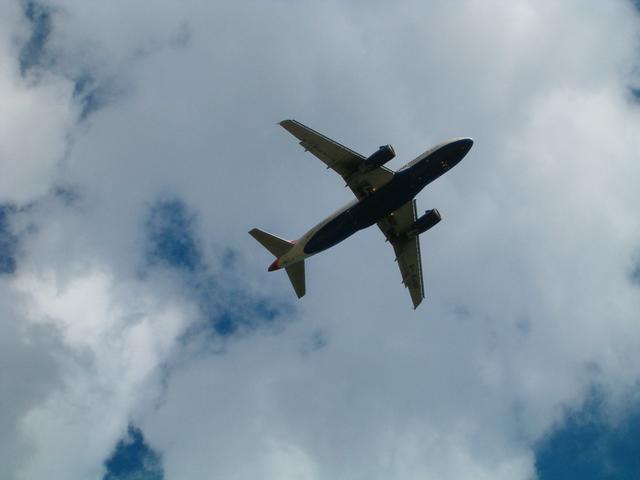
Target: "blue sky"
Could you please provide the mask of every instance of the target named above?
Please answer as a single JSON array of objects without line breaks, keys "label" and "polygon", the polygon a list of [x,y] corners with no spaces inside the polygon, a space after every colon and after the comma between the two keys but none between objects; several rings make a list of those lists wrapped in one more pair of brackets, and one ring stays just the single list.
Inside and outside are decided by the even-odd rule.
[{"label": "blue sky", "polygon": [[136,479],[151,480],[163,480],[164,478],[161,461],[161,456],[146,444],[143,433],[133,425],[129,425],[127,431],[126,437],[118,442],[111,456],[105,461],[105,465],[107,472],[104,476],[104,480],[132,480]]},{"label": "blue sky", "polygon": [[0,206],[0,273],[5,275],[14,273],[16,266],[16,261],[15,257],[16,253],[17,238],[12,232],[10,221],[12,210],[10,206]]},{"label": "blue sky", "polygon": [[[638,259],[640,221],[637,217],[640,139],[637,98],[640,19],[635,1],[611,0],[428,1],[392,5],[382,2],[156,2],[152,9],[142,1],[13,0],[0,6],[0,162],[0,330],[0,477],[10,479],[147,479],[235,478],[500,479],[637,478],[640,439],[638,389],[640,383]],[[255,226],[292,239],[352,198],[348,188],[276,124],[285,117],[297,119],[365,155],[390,142],[399,156],[389,164],[395,169],[444,139],[471,135],[476,144],[467,158],[417,197],[419,209],[439,208],[444,220],[421,239],[428,299],[413,313],[389,249],[377,231],[366,231],[307,262],[307,297],[298,302],[283,272],[266,273],[271,256],[246,233]]]},{"label": "blue sky", "polygon": [[612,424],[606,413],[597,401],[590,401],[580,410],[569,414],[562,425],[543,439],[536,452],[536,467],[539,479],[558,480],[570,478],[599,479],[613,478],[618,479],[631,479],[636,478],[640,469],[638,444],[640,440],[640,408],[633,406],[631,410]]}]

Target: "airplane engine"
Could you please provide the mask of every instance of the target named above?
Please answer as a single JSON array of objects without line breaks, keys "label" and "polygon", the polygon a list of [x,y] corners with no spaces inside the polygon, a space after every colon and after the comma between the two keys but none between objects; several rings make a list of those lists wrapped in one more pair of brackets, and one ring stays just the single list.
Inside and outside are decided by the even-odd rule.
[{"label": "airplane engine", "polygon": [[415,221],[407,232],[407,235],[411,237],[423,233],[431,228],[437,224],[441,220],[441,216],[437,209],[433,209],[425,212],[425,214],[420,217]]},{"label": "airplane engine", "polygon": [[395,157],[395,151],[391,145],[385,145],[380,147],[377,151],[371,155],[364,161],[362,171],[367,172],[375,169],[385,164]]}]

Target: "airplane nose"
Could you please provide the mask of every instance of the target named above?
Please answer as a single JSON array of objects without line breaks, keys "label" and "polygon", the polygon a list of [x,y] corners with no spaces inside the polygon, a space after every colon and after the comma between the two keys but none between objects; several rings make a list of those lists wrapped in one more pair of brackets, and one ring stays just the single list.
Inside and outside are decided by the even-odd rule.
[{"label": "airplane nose", "polygon": [[443,153],[447,158],[446,162],[450,168],[458,164],[466,155],[472,147],[474,142],[471,138],[462,138],[453,140],[445,146]]},{"label": "airplane nose", "polygon": [[473,139],[469,138],[463,138],[465,139],[460,139],[458,142],[458,146],[461,156],[462,157],[466,155],[472,147],[474,143]]}]

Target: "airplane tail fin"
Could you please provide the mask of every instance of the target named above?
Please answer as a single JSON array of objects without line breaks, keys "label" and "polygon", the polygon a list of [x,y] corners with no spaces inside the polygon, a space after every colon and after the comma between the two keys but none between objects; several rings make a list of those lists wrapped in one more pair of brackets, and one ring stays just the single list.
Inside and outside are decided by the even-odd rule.
[{"label": "airplane tail fin", "polygon": [[248,233],[253,237],[276,257],[279,257],[288,251],[293,247],[293,243],[264,231],[254,228]]},{"label": "airplane tail fin", "polygon": [[[283,255],[293,247],[294,243],[264,231],[254,228],[248,233],[253,237],[276,257],[276,259],[269,269],[270,271],[281,268],[277,264],[277,259]],[[298,298],[300,298],[306,294],[304,260],[284,268],[287,274]]]}]

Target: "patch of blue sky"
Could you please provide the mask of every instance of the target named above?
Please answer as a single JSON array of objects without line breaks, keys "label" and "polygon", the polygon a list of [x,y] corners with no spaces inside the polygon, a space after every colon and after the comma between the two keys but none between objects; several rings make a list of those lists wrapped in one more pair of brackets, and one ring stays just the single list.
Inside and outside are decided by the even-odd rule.
[{"label": "patch of blue sky", "polygon": [[162,465],[162,458],[160,453],[150,448],[146,442],[142,431],[133,424],[129,424],[126,436],[119,440],[112,454],[104,463],[106,470],[102,480],[164,480],[164,473]]},{"label": "patch of blue sky", "polygon": [[583,409],[569,416],[565,424],[550,435],[538,446],[536,453],[536,467],[539,480],[570,480],[574,479],[589,480],[615,479],[620,480],[637,480],[640,476],[640,405],[634,411],[629,413],[623,421],[618,421],[612,425],[608,420],[602,402],[595,396]]},{"label": "patch of blue sky", "polygon": [[635,286],[640,287],[640,250],[632,256],[630,263],[629,269],[627,272],[629,281]]},{"label": "patch of blue sky", "polygon": [[320,330],[316,330],[310,335],[306,338],[303,347],[303,353],[306,354],[312,353],[322,349],[328,344],[328,339],[327,335],[324,331]]},{"label": "patch of blue sky", "polygon": [[16,254],[18,239],[11,230],[10,223],[10,216],[15,210],[12,206],[4,205],[0,205],[0,273],[5,275],[14,273],[16,269]]},{"label": "patch of blue sky", "polygon": [[[33,0],[23,1],[23,10],[25,16],[31,24],[31,34],[20,51],[19,60],[20,71],[24,77],[31,69],[42,68],[51,69],[73,81],[74,85],[73,96],[80,106],[79,120],[82,121],[107,104],[116,96],[115,88],[110,82],[98,81],[94,75],[78,64],[72,67],[64,66],[64,62],[56,62],[56,58],[47,51],[47,43],[53,30],[54,13],[50,7],[46,5]],[[78,67],[81,73],[77,73]]]},{"label": "patch of blue sky", "polygon": [[97,83],[94,77],[88,73],[84,73],[75,79],[74,86],[73,96],[79,103],[81,107],[80,118],[81,121],[86,119],[90,115],[100,109],[106,101],[103,89],[96,86]]},{"label": "patch of blue sky", "polygon": [[158,201],[150,210],[146,225],[146,230],[148,241],[147,261],[151,264],[161,264],[182,271],[193,272],[204,268],[200,245],[196,242],[195,225],[195,216],[189,212],[185,204],[176,198]]},{"label": "patch of blue sky", "polygon": [[[629,87],[629,91],[632,96],[636,101],[640,101],[640,86],[636,85]],[[640,11],[640,0],[630,0],[633,5],[635,6],[638,11]]]},{"label": "patch of blue sky", "polygon": [[[227,337],[268,326],[277,326],[280,320],[292,311],[292,307],[285,303],[266,298],[258,298],[248,293],[230,277],[223,279],[213,274],[202,252],[202,245],[197,232],[197,218],[179,198],[159,200],[151,207],[145,227],[147,239],[146,262],[147,266],[153,268],[168,268],[178,273],[186,293],[197,302],[203,322],[193,324],[183,335],[184,342],[203,334],[213,334],[223,337]],[[232,272],[236,267],[238,254],[234,249],[226,248],[220,254],[220,261],[224,272]]]},{"label": "patch of blue sky", "polygon": [[79,201],[81,197],[79,191],[72,187],[59,185],[53,188],[53,197],[61,201],[66,205],[70,206],[75,204]]},{"label": "patch of blue sky", "polygon": [[640,262],[637,262],[634,266],[630,274],[630,279],[632,283],[633,284],[640,287]]},{"label": "patch of blue sky", "polygon": [[32,0],[23,3],[24,13],[26,17],[30,22],[32,27],[31,34],[28,40],[21,50],[19,58],[20,70],[24,76],[32,67],[41,65],[45,56],[45,50],[46,44],[52,29],[51,10],[46,6],[40,4]]},{"label": "patch of blue sky", "polygon": [[272,300],[252,297],[238,288],[225,290],[225,303],[220,302],[214,292],[221,291],[222,288],[216,280],[212,279],[205,288],[195,287],[197,297],[205,322],[205,327],[213,330],[217,335],[228,336],[243,331],[250,331],[262,326],[276,326],[280,318],[292,311],[292,307],[282,303],[277,303]]}]

